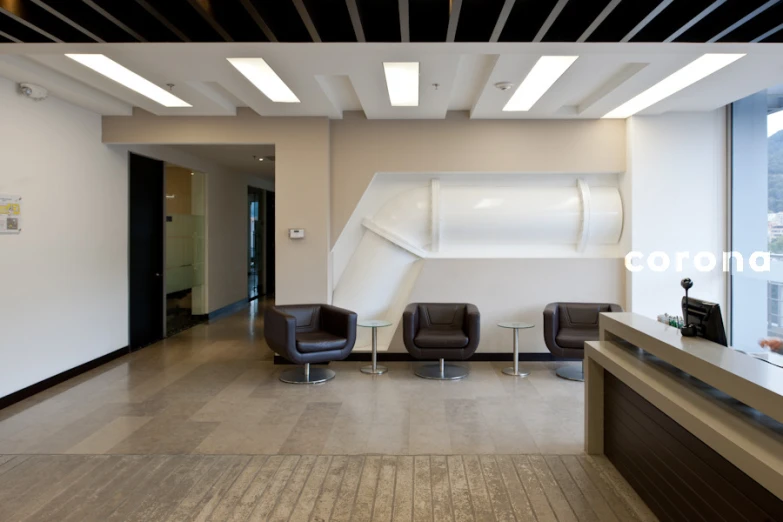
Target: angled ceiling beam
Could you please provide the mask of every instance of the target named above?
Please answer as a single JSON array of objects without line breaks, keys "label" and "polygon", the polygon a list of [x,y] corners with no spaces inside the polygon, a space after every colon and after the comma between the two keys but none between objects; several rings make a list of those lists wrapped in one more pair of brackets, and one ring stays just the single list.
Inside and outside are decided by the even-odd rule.
[{"label": "angled ceiling beam", "polygon": [[115,17],[92,0],[82,0],[82,2],[119,28],[140,42],[147,42],[147,39]]},{"label": "angled ceiling beam", "polygon": [[447,32],[446,42],[454,42],[456,35],[457,28],[462,4],[462,0],[452,0],[450,7],[450,14]]},{"label": "angled ceiling beam", "polygon": [[738,28],[779,2],[781,0],[770,0],[747,15],[722,31],[712,38],[707,41],[707,43],[713,43],[718,41]]},{"label": "angled ceiling beam", "polygon": [[752,40],[751,39],[751,43],[756,43],[760,42],[782,30],[783,30],[783,22],[781,24],[769,30],[760,36]]},{"label": "angled ceiling beam", "polygon": [[314,43],[321,43],[322,41],[313,22],[305,5],[304,4],[303,0],[292,0],[295,6],[297,11],[309,34]]},{"label": "angled ceiling beam", "polygon": [[400,24],[401,42],[410,42],[409,12],[409,7],[408,0],[399,0],[398,9],[399,7]]},{"label": "angled ceiling beam", "polygon": [[29,0],[42,9],[43,9],[80,32],[94,41],[101,43],[105,43],[105,41],[101,38],[84,27],[50,6],[43,0]]},{"label": "angled ceiling beam", "polygon": [[667,7],[674,1],[672,0],[662,0],[660,4],[654,9],[627,34],[624,38],[620,40],[620,43],[624,43],[629,41],[645,27]]},{"label": "angled ceiling beam", "polygon": [[362,25],[359,11],[358,6],[356,0],[346,0],[346,3],[357,40],[357,42],[364,42],[366,41]]},{"label": "angled ceiling beam", "polygon": [[0,31],[0,37],[2,37],[12,42],[17,43],[24,43],[23,41],[3,31]]},{"label": "angled ceiling beam", "polygon": [[489,40],[491,42],[497,42],[501,35],[510,14],[510,13],[514,6],[516,0],[506,0],[502,8],[495,26]]},{"label": "angled ceiling beam", "polygon": [[184,42],[191,42],[190,38],[186,35],[173,24],[156,9],[145,0],[136,0],[136,2],[148,12],[152,16]]},{"label": "angled ceiling beam", "polygon": [[600,25],[611,13],[616,7],[620,4],[621,0],[612,0],[603,10],[584,32],[577,40],[576,42],[579,43],[585,42]]},{"label": "angled ceiling beam", "polygon": [[610,94],[627,81],[647,66],[647,63],[628,63],[622,67],[611,77],[603,84],[591,93],[578,104],[577,109],[577,114],[582,114]]},{"label": "angled ceiling beam", "polygon": [[212,13],[205,8],[198,0],[188,0],[189,3],[210,26],[227,42],[233,42],[234,40],[231,36],[214,17]]},{"label": "angled ceiling beam", "polygon": [[27,20],[19,2],[4,2],[0,0],[0,14],[3,14],[54,42],[62,43],[64,41]]},{"label": "angled ceiling beam", "polygon": [[261,16],[252,2],[252,0],[240,0],[241,3],[250,16],[259,27],[270,42],[278,42],[277,38]]},{"label": "angled ceiling beam", "polygon": [[554,7],[534,38],[532,42],[541,42],[548,31],[554,23],[557,18],[562,11],[565,6],[568,2],[568,0],[558,0],[557,4]]},{"label": "angled ceiling beam", "polygon": [[716,9],[725,3],[728,0],[716,0],[692,19],[663,41],[665,43],[672,42]]}]

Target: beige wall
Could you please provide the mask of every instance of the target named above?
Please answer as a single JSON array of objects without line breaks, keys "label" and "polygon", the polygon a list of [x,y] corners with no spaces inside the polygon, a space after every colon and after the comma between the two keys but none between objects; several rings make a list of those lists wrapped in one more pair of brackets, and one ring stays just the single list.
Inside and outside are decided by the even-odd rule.
[{"label": "beige wall", "polygon": [[[247,109],[240,109],[236,117],[157,117],[139,110],[131,117],[103,117],[103,143],[128,144],[275,144],[276,244],[276,299],[279,304],[302,302],[326,302],[330,300],[329,251],[329,121],[324,118],[264,118]],[[231,223],[227,222],[217,230],[210,228],[210,255],[218,235],[235,233],[230,231]],[[287,238],[288,228],[305,228],[306,239],[293,241]],[[213,301],[216,285],[210,284],[210,309]],[[210,256],[210,275],[214,269],[213,255]],[[246,278],[246,266],[242,266],[241,275]]]},{"label": "beige wall", "polygon": [[401,120],[397,121],[353,119],[331,122],[331,170],[332,246],[336,241],[373,176],[379,172],[531,172],[543,173],[622,172],[626,169],[625,148],[625,120],[532,120],[516,121],[460,119],[442,120]]},{"label": "beige wall", "polygon": [[[306,118],[263,118],[248,110],[240,110],[236,117],[156,117],[140,111],[131,117],[104,117],[103,139],[107,143],[177,144],[221,143],[232,144],[268,143],[276,145],[276,290],[278,303],[331,301],[330,249],[376,172],[532,172],[545,173],[622,172],[625,168],[625,122],[612,120],[584,121],[473,121],[461,118],[438,121],[392,121],[353,119],[340,121]],[[294,241],[287,238],[287,228],[306,228],[306,239]],[[233,234],[227,220],[224,228],[210,230],[210,237],[219,242],[221,234]],[[210,284],[210,293],[217,291],[217,285]],[[210,242],[210,261],[213,249],[219,248]],[[222,197],[216,192],[211,199]]]}]

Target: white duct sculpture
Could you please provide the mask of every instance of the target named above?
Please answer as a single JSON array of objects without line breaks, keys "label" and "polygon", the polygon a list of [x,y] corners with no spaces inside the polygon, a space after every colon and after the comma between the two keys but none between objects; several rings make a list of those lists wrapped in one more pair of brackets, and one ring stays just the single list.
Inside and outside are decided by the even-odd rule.
[{"label": "white duct sculpture", "polygon": [[[392,322],[393,327],[380,329],[378,335],[378,351],[387,350],[421,268],[421,260],[427,258],[472,258],[525,257],[519,249],[533,245],[571,245],[580,253],[589,245],[613,245],[619,242],[623,224],[622,202],[617,187],[590,187],[581,179],[572,187],[458,185],[443,184],[435,178],[428,187],[418,187],[393,197],[374,216],[363,221],[364,233],[336,286],[333,297],[334,305],[354,310],[363,318],[383,318]],[[356,351],[370,350],[369,333],[360,330]]]}]

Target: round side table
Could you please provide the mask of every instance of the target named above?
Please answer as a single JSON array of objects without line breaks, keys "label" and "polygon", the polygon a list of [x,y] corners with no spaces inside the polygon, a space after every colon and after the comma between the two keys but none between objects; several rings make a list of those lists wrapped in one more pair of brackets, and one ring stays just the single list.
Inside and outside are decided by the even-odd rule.
[{"label": "round side table", "polygon": [[388,367],[377,365],[377,329],[381,327],[387,327],[392,325],[391,322],[384,320],[359,320],[356,324],[360,327],[365,327],[372,328],[372,364],[361,368],[360,371],[367,374],[380,375],[388,372]]},{"label": "round side table", "polygon": [[535,325],[531,323],[521,322],[502,322],[497,325],[502,328],[513,329],[514,341],[513,340],[514,359],[514,363],[513,367],[504,368],[502,371],[506,375],[518,377],[524,377],[528,376],[530,372],[526,371],[519,371],[519,330],[533,328]]}]

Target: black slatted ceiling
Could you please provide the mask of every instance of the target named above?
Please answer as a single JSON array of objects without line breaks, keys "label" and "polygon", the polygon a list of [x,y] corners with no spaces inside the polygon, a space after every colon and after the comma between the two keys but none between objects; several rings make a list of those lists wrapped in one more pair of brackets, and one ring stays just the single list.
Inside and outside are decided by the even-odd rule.
[{"label": "black slatted ceiling", "polygon": [[268,40],[263,31],[255,22],[239,1],[222,1],[210,3],[207,12],[225,31],[229,33],[233,40],[247,42],[266,42]]},{"label": "black slatted ceiling", "polygon": [[[45,32],[50,34],[56,38],[64,41],[81,42],[88,42],[95,41],[85,35],[44,9],[33,3],[28,1],[22,2],[19,1],[7,3],[9,11]],[[4,5],[1,1],[0,5]]]},{"label": "black slatted ceiling", "polygon": [[[161,15],[166,18],[168,22],[185,34],[192,41],[200,42],[219,41],[224,40],[196,10],[185,0],[168,0],[164,2],[155,3],[155,7]],[[151,5],[155,2],[146,1]]]},{"label": "black slatted ceiling", "polygon": [[685,2],[679,2],[676,6],[673,4],[666,8],[638,33],[631,41],[638,42],[662,42],[688,23],[714,3],[715,0],[689,0]]},{"label": "black slatted ceiling", "polygon": [[0,14],[0,31],[8,34],[24,42],[38,43],[41,42],[47,42],[52,43],[51,39],[39,33],[10,17]]},{"label": "black slatted ceiling", "polygon": [[450,14],[450,6],[448,1],[438,0],[409,0],[409,5],[410,39],[414,42],[444,42],[446,38]]},{"label": "black slatted ceiling", "polygon": [[601,14],[605,7],[609,4],[610,0],[604,0],[578,1],[571,0],[565,6],[560,14],[544,37],[543,41],[552,42],[572,42],[577,40],[597,17]]},{"label": "black slatted ceiling", "polygon": [[507,20],[499,40],[505,42],[529,42],[533,40],[556,4],[556,0],[518,0],[512,9]]},{"label": "black slatted ceiling", "polygon": [[[661,3],[661,0],[624,0],[617,6],[597,29],[592,34],[588,39],[589,42],[618,42],[628,34],[649,14]],[[670,5],[669,8],[674,7]]]},{"label": "black slatted ceiling", "polygon": [[300,16],[291,0],[287,0],[283,1],[279,0],[274,1],[266,0],[253,0],[254,5],[277,39],[283,42],[311,42],[312,40]]},{"label": "black slatted ceiling", "polygon": [[399,17],[398,0],[356,0],[365,36],[366,42],[401,42],[401,37]]},{"label": "black slatted ceiling", "polygon": [[783,30],[779,30],[762,41],[765,43],[783,43]]},{"label": "black slatted ceiling", "polygon": [[128,34],[123,31],[118,31],[116,25],[109,22],[100,14],[82,2],[71,0],[47,0],[46,3],[50,7],[106,42],[124,42],[131,38]]},{"label": "black slatted ceiling", "polygon": [[356,37],[345,0],[304,0],[308,13],[317,29],[320,39],[325,42],[356,42]]},{"label": "black slatted ceiling", "polygon": [[[769,0],[729,0],[686,32],[679,38],[675,41],[682,42],[704,42],[714,37],[720,32],[767,2]],[[758,16],[767,16],[768,10]]]},{"label": "black slatted ceiling", "polygon": [[462,42],[485,42],[489,41],[503,7],[505,0],[463,0],[455,40]]},{"label": "black slatted ceiling", "polygon": [[[0,41],[47,42],[58,40],[75,43],[97,41],[117,42],[246,41],[312,42],[313,38],[302,18],[311,20],[319,39],[324,42],[357,42],[356,17],[367,42],[400,42],[404,33],[410,42],[444,42],[447,38],[452,0],[0,0]],[[461,0],[455,42],[488,42],[496,27],[503,27],[499,40],[505,42],[531,42],[540,32],[559,0]],[[667,6],[631,37],[633,42],[662,42],[673,35],[706,9],[716,4],[716,0],[621,0],[589,36],[588,42],[619,42],[660,6]],[[545,42],[575,42],[613,0],[568,0],[543,37]],[[727,0],[676,38],[677,42],[706,42],[771,0]],[[722,36],[722,42],[750,42],[783,24],[783,0],[778,0],[764,12]],[[407,7],[408,19],[404,32],[400,27],[400,5]],[[781,42],[783,30],[769,34],[763,42]],[[511,8],[504,24],[498,24],[505,5]],[[42,2],[58,13],[41,7]]]},{"label": "black slatted ceiling", "polygon": [[[97,5],[121,21],[126,25],[149,41],[164,42],[181,42],[181,39],[163,25],[136,2],[132,0],[93,0]],[[106,21],[106,25],[112,22]],[[117,31],[122,30],[118,28]]]},{"label": "black slatted ceiling", "polygon": [[752,40],[783,24],[783,1],[769,8],[745,23],[730,33],[720,40],[722,42],[747,42]]}]

